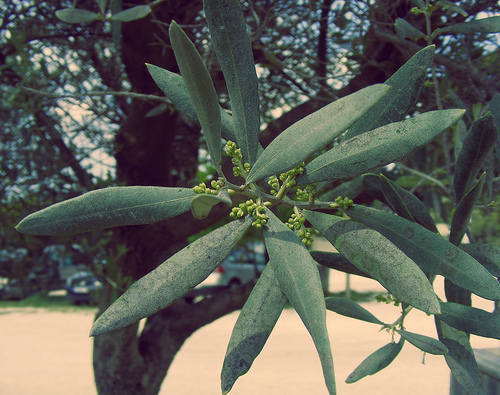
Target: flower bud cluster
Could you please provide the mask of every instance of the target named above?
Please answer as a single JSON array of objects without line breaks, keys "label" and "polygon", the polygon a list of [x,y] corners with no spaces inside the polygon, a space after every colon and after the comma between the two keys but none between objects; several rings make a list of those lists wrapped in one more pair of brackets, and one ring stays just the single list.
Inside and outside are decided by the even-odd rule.
[{"label": "flower bud cluster", "polygon": [[192,188],[193,192],[201,194],[203,193],[217,195],[220,191],[221,187],[225,186],[224,185],[224,181],[221,179],[217,180],[219,181],[213,180],[211,182],[211,187],[214,189],[211,189],[203,182],[196,186]]},{"label": "flower bud cluster", "polygon": [[[304,162],[295,168],[285,173],[280,174],[279,179],[277,177],[273,176],[270,177],[268,183],[271,187],[270,193],[274,196],[281,198],[286,190],[295,186],[296,182],[294,179],[297,175],[302,174],[304,170]],[[279,181],[280,180],[282,181],[281,187]]]},{"label": "flower bud cluster", "polygon": [[245,202],[241,203],[236,207],[233,207],[229,217],[234,218],[240,218],[248,214],[253,215],[254,219],[252,225],[258,229],[260,229],[266,224],[268,217],[265,213],[265,205],[257,203],[250,199]]},{"label": "flower bud cluster", "polygon": [[377,301],[377,302],[381,303],[382,302],[388,304],[394,304],[395,307],[398,307],[400,305],[401,301],[400,301],[392,295],[390,294],[386,296],[384,295],[378,295],[375,297]]},{"label": "flower bud cluster", "polygon": [[315,184],[307,185],[305,189],[297,189],[296,194],[296,199],[299,201],[303,201],[308,202],[306,201],[312,202],[316,193],[315,188]]},{"label": "flower bud cluster", "polygon": [[302,216],[292,213],[286,224],[291,230],[295,230],[297,234],[303,243],[307,246],[311,246],[314,240],[312,236],[312,231],[304,226],[306,219]]},{"label": "flower bud cluster", "polygon": [[340,207],[346,209],[354,204],[352,199],[345,197],[343,200],[341,196],[340,196],[335,199],[335,203],[331,204],[331,206],[335,208]]},{"label": "flower bud cluster", "polygon": [[238,149],[236,143],[231,141],[227,141],[225,148],[226,154],[232,158],[232,164],[234,165],[233,172],[234,176],[241,176],[245,179],[250,170],[250,163],[242,163],[242,156],[241,149]]}]

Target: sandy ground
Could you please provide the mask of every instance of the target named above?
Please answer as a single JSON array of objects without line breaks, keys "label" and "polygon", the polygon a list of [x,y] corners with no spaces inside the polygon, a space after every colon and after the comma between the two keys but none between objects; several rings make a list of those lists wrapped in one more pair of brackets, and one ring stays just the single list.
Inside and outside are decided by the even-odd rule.
[{"label": "sandy ground", "polygon": [[[92,341],[87,337],[93,318],[93,311],[61,312],[40,309],[25,308],[0,311],[1,332],[0,363],[0,395],[90,395],[96,393],[92,375],[91,356]],[[353,384],[345,384],[344,380],[361,361],[372,352],[391,341],[390,335],[375,325],[346,318],[330,312],[327,319],[335,363],[338,391],[339,395],[418,394],[445,395],[449,393],[449,373],[443,357],[427,355],[422,365],[423,353],[407,343],[396,361],[383,371]],[[311,339],[294,310],[285,310],[261,355],[256,360],[249,373],[236,382],[230,395],[278,395],[327,394],[324,384],[319,361]],[[220,395],[220,370],[231,330],[238,313],[233,313],[203,328],[190,337],[177,356],[162,387],[160,394],[193,395]],[[432,319],[414,310],[405,321],[407,330],[436,337]],[[399,310],[391,306],[370,302],[362,305],[382,320],[390,323],[397,319]],[[380,286],[369,280],[353,277],[351,284],[355,290],[379,290]],[[472,342],[474,348],[498,347],[498,341],[473,337]],[[340,275],[332,284],[333,290],[345,286],[345,275]],[[488,302],[476,306],[491,310],[493,304]]]}]

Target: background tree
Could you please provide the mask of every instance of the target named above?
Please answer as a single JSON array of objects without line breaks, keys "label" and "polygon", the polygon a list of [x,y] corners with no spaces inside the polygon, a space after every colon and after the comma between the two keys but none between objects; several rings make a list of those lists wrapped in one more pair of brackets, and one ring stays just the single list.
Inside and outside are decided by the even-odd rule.
[{"label": "background tree", "polygon": [[[128,22],[95,20],[84,24],[65,24],[56,17],[56,10],[71,6],[60,2],[22,3],[12,1],[4,8],[1,27],[3,101],[1,115],[6,126],[2,137],[3,171],[7,176],[2,183],[3,199],[13,207],[36,193],[38,200],[22,208],[24,215],[53,201],[61,200],[104,185],[191,186],[197,174],[200,145],[200,127],[180,115],[172,105],[160,99],[129,94],[162,95],[143,64],[148,63],[178,72],[168,38],[168,27],[172,19],[181,24],[201,50],[208,42],[200,1],[172,1],[151,3],[152,12],[142,18]],[[253,1],[242,5],[252,33],[252,45],[261,80],[262,116],[266,125],[260,137],[264,146],[290,124],[331,101],[369,85],[384,81],[418,50],[429,43],[422,38],[416,40],[402,39],[394,30],[394,22],[401,17],[423,32],[463,22],[467,16],[453,9],[436,8],[429,18],[411,13],[412,3],[407,1],[349,2]],[[242,305],[250,289],[249,285],[240,290],[226,292],[196,304],[189,304],[183,300],[150,318],[139,337],[136,325],[96,338],[94,356],[97,387],[101,393],[157,393],[175,353],[193,331]],[[488,103],[498,91],[499,75],[492,72],[499,47],[484,34],[435,37],[438,85],[431,85],[422,92],[415,111],[426,111],[438,107],[456,107],[457,96],[468,108],[477,103]],[[194,220],[189,212],[182,217],[183,229],[175,225],[180,219],[147,226],[121,228],[114,231],[107,249],[117,251],[124,245],[128,253],[110,261],[101,274],[112,280],[106,283],[99,307],[102,312],[130,282],[139,278],[186,244],[187,237],[216,222],[226,213],[222,210],[203,221]],[[425,149],[405,163],[425,174],[430,169],[442,169],[442,191],[413,183],[427,200],[433,201],[436,213],[443,216],[451,206],[444,205],[452,194],[450,184],[443,183],[453,163],[452,135],[444,135],[444,153],[438,155],[435,145]],[[202,50],[224,105],[228,102],[221,73],[211,50]],[[98,177],[91,169],[98,161],[96,151],[116,158],[116,170]],[[470,15],[496,10],[496,1],[481,1],[460,5]],[[80,2],[77,8],[100,14],[104,2]],[[126,3],[125,9],[145,4],[138,1]],[[118,92],[109,96],[95,95],[95,91]],[[45,92],[36,94],[25,87]]]}]

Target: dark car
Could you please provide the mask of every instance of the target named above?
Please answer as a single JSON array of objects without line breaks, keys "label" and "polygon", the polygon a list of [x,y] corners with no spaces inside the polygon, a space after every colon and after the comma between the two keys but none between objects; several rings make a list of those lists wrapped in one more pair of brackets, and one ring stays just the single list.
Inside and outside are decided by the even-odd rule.
[{"label": "dark car", "polygon": [[89,304],[93,305],[97,303],[100,290],[103,288],[101,283],[92,272],[78,272],[68,278],[66,284],[67,297],[73,304]]}]

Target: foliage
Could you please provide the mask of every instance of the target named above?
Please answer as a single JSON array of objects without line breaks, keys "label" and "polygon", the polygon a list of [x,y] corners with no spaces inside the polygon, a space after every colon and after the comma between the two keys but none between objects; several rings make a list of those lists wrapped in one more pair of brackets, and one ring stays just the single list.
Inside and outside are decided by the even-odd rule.
[{"label": "foliage", "polygon": [[[434,221],[418,198],[384,176],[366,173],[400,159],[431,142],[458,123],[465,114],[464,109],[437,109],[406,118],[418,97],[434,51],[432,44],[418,52],[384,84],[371,86],[338,100],[293,124],[263,149],[259,143],[259,94],[251,47],[244,16],[237,0],[205,0],[204,6],[213,45],[226,81],[232,115],[221,110],[210,75],[193,44],[174,22],[170,27],[170,38],[181,74],[180,78],[156,66],[148,66],[153,77],[163,91],[188,118],[196,118],[202,127],[208,151],[219,176],[208,188],[204,183],[189,189],[159,187],[127,187],[102,189],[57,204],[28,216],[16,226],[19,231],[31,234],[63,235],[116,226],[145,224],[177,216],[191,209],[196,218],[207,218],[214,206],[243,200],[230,211],[233,221],[199,238],[132,285],[94,324],[91,334],[95,336],[127,326],[168,306],[204,280],[224,259],[249,228],[262,229],[270,260],[235,325],[222,370],[222,391],[229,392],[237,378],[246,372],[263,347],[283,308],[286,297],[297,311],[312,337],[322,365],[326,386],[331,394],[336,393],[332,354],[326,328],[326,309],[385,327],[401,337],[368,356],[346,381],[353,382],[386,368],[397,356],[406,342],[426,352],[444,355],[457,380],[471,393],[478,392],[478,375],[467,334],[498,338],[498,316],[458,302],[471,292],[490,300],[500,300],[500,285],[491,272],[491,251],[484,247],[481,254],[467,254],[459,245],[476,203],[482,200],[484,187],[492,190],[492,179],[479,174],[497,139],[495,117],[490,113],[480,114],[472,125],[458,154],[453,187],[456,207],[451,223],[451,241],[436,234]],[[385,324],[353,302],[343,299],[325,300],[315,262],[308,248],[312,232],[306,227],[310,224],[334,245],[345,258],[360,271],[380,282],[403,306],[401,318],[394,324]],[[315,195],[326,184],[364,175],[363,186],[395,213],[356,205],[348,198],[331,201]],[[395,24],[399,37],[412,39],[473,31],[486,32],[497,31],[495,17],[491,21],[460,25],[420,34],[405,21]],[[406,331],[401,323],[414,307],[435,316],[438,340]],[[225,149],[233,164],[233,176],[242,177],[241,186],[230,182],[221,165],[223,136]],[[73,11],[59,12],[58,17],[71,23],[97,20],[98,16]],[[440,302],[431,285],[436,274],[447,279],[447,302]],[[144,8],[125,14],[116,13],[111,19],[127,22],[150,13]],[[284,222],[276,214],[282,206],[294,211]],[[414,12],[430,17],[434,9],[423,6]]]}]

